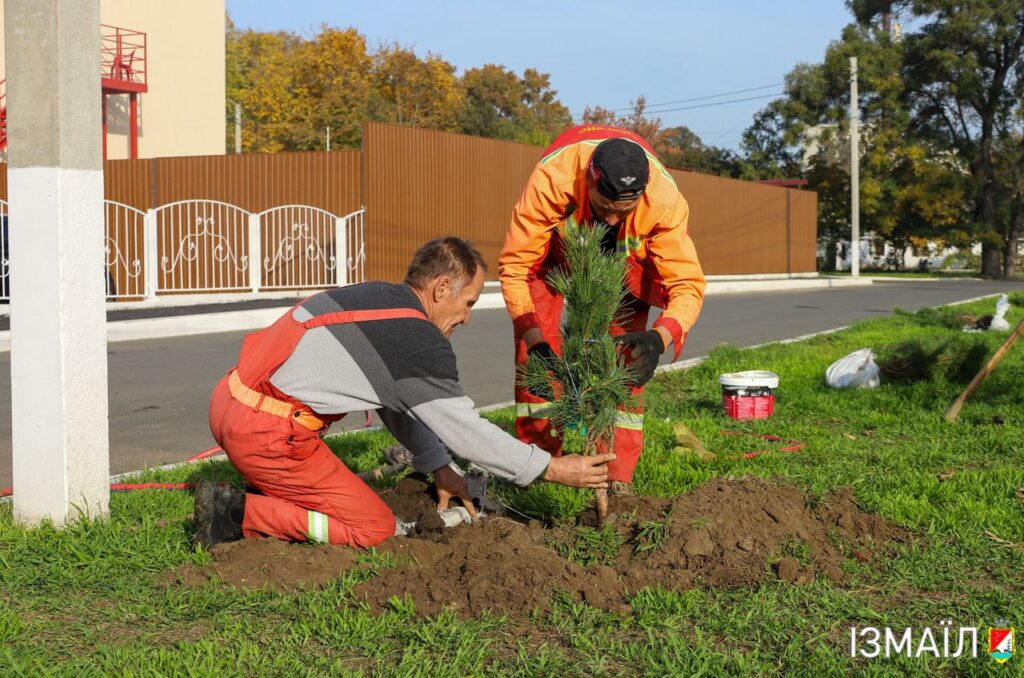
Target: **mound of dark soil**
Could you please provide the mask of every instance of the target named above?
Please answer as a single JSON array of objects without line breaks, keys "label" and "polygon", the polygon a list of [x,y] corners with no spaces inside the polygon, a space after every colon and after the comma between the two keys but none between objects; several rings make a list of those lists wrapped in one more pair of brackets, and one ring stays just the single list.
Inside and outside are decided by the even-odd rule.
[{"label": "mound of dark soil", "polygon": [[190,586],[199,586],[211,581],[244,588],[257,588],[268,587],[280,590],[290,590],[321,587],[337,579],[340,573],[353,567],[359,554],[355,549],[322,547],[306,544],[291,544],[274,538],[245,540],[217,545],[210,551],[214,561],[204,566],[186,566],[173,573],[172,580]]},{"label": "mound of dark soil", "polygon": [[[680,590],[700,586],[754,586],[774,578],[801,586],[822,575],[839,584],[846,579],[840,565],[847,557],[867,562],[907,535],[881,517],[863,512],[849,489],[835,491],[813,506],[801,490],[791,485],[754,478],[714,479],[689,494],[674,498],[626,497],[612,503],[616,521],[601,534],[600,557],[580,557],[579,541],[597,534],[580,526],[546,529],[536,522],[526,525],[501,517],[490,517],[475,525],[442,529],[426,482],[408,478],[381,495],[400,519],[422,521],[418,534],[388,540],[378,550],[396,555],[399,564],[356,586],[355,597],[378,611],[387,607],[392,597],[411,598],[420,614],[434,615],[447,605],[468,617],[487,611],[497,614],[520,614],[535,609],[547,609],[553,596],[559,593],[606,610],[626,612],[628,595],[648,585]],[[191,586],[214,580],[234,586],[287,588],[322,585],[355,566],[357,552],[347,548],[287,544],[273,540],[248,540],[214,547],[212,564],[178,570],[174,579]],[[573,552],[576,563],[563,556]]]},{"label": "mound of dark soil", "polygon": [[395,554],[405,563],[357,586],[355,590],[357,598],[366,600],[376,610],[386,607],[391,596],[412,597],[419,612],[432,616],[448,605],[463,615],[476,615],[487,610],[499,614],[528,612],[535,608],[546,610],[553,595],[560,592],[599,608],[623,612],[628,611],[624,590],[613,568],[599,566],[586,568],[568,561],[546,545],[546,531],[536,522],[526,525],[502,518],[492,518],[475,525],[452,530],[440,541],[411,538],[397,538],[382,545],[379,549]]},{"label": "mound of dark soil", "polygon": [[700,583],[715,586],[753,586],[774,576],[797,585],[809,583],[822,574],[838,584],[846,579],[840,566],[847,554],[865,560],[892,541],[904,539],[904,533],[879,516],[866,514],[858,507],[849,488],[825,496],[816,511],[812,508],[803,492],[793,486],[755,478],[733,479],[716,478],[687,495],[668,499],[629,496],[615,506],[620,515],[615,525],[623,542],[614,567],[632,589],[656,585],[666,588],[685,589]]}]

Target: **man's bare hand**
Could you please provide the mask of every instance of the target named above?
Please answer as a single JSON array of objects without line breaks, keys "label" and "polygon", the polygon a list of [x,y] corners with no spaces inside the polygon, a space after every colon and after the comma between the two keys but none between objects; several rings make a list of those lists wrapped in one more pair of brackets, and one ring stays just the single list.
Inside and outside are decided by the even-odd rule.
[{"label": "man's bare hand", "polygon": [[469,493],[466,479],[455,471],[451,467],[446,465],[434,471],[433,473],[438,499],[438,510],[443,511],[449,508],[450,501],[453,497],[461,500],[462,504],[472,518],[476,518],[477,513]]},{"label": "man's bare hand", "polygon": [[616,458],[615,454],[610,453],[591,456],[585,456],[573,454],[552,458],[543,479],[549,481],[573,487],[603,489],[608,488],[608,462]]}]

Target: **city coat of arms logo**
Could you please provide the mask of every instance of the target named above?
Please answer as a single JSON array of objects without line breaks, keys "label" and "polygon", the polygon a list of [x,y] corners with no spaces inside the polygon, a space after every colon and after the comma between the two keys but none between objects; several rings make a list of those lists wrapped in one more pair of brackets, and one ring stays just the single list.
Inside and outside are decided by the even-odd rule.
[{"label": "city coat of arms logo", "polygon": [[1003,628],[989,628],[989,655],[999,663],[1005,663],[1013,656],[1015,644],[1015,631],[1014,627],[1007,627]]}]

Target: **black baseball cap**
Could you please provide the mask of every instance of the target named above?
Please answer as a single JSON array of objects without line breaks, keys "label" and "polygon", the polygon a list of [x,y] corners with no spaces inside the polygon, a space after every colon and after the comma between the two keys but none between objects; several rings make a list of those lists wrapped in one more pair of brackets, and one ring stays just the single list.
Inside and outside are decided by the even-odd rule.
[{"label": "black baseball cap", "polygon": [[639,145],[624,138],[612,138],[601,142],[592,154],[588,167],[588,174],[602,196],[614,201],[634,199],[642,195],[649,180],[649,165],[645,150]]}]

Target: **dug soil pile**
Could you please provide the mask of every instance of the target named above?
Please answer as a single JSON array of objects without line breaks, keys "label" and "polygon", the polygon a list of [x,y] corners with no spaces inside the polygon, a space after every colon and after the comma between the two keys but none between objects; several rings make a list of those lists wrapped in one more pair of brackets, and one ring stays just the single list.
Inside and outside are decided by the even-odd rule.
[{"label": "dug soil pile", "polygon": [[356,563],[358,551],[347,548],[330,548],[287,543],[276,539],[256,539],[239,541],[218,545],[213,549],[213,562],[206,566],[186,566],[173,573],[172,581],[191,586],[197,586],[211,581],[244,588],[257,588],[268,587],[280,590],[292,590],[323,586],[337,579],[340,573],[352,568]]},{"label": "dug soil pile", "polygon": [[[848,558],[866,562],[888,551],[895,542],[906,541],[906,534],[880,517],[862,512],[848,488],[833,492],[812,507],[804,493],[792,486],[754,478],[714,479],[689,494],[670,499],[627,497],[611,503],[617,518],[603,532],[576,525],[547,529],[535,522],[526,525],[501,517],[490,517],[477,524],[449,529],[442,528],[425,482],[407,479],[381,495],[401,519],[421,521],[417,533],[385,542],[377,550],[394,555],[399,564],[356,586],[354,596],[378,611],[387,607],[392,597],[412,599],[418,612],[432,616],[448,605],[467,617],[484,612],[518,614],[548,607],[553,596],[563,595],[609,611],[628,612],[628,595],[648,585],[683,590],[697,586],[754,586],[776,578],[800,586],[822,575],[839,584],[847,578],[840,565]],[[192,585],[212,580],[243,587],[269,585],[282,588],[323,583],[356,566],[355,551],[343,548],[285,544],[270,540],[249,540],[213,548],[211,565],[178,571],[175,580]]]}]

